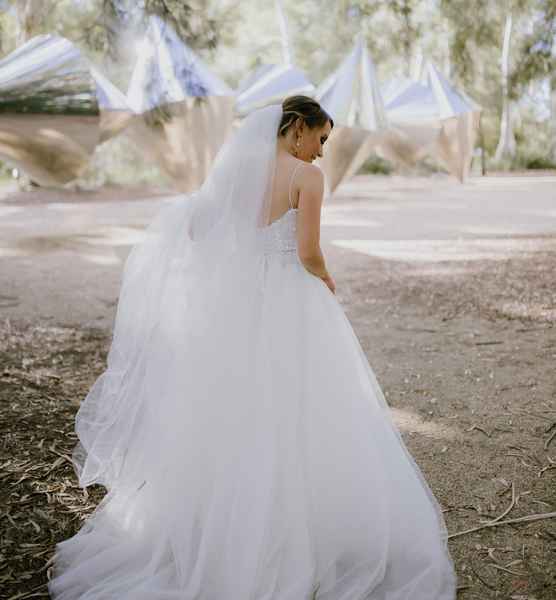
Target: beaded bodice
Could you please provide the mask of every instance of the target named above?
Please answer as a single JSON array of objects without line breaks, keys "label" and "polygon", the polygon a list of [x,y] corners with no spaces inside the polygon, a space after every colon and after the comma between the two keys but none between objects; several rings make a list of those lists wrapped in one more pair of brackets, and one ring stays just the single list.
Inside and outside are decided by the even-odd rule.
[{"label": "beaded bodice", "polygon": [[294,168],[290,177],[288,197],[289,209],[278,218],[268,225],[260,229],[260,249],[266,258],[278,258],[281,262],[290,263],[299,262],[297,251],[297,216],[298,208],[295,208],[292,202],[292,186],[295,174],[302,163],[299,161]]},{"label": "beaded bodice", "polygon": [[297,237],[296,232],[297,208],[291,208],[280,217],[260,230],[261,247],[264,255],[268,257],[277,255],[283,257],[297,258]]}]

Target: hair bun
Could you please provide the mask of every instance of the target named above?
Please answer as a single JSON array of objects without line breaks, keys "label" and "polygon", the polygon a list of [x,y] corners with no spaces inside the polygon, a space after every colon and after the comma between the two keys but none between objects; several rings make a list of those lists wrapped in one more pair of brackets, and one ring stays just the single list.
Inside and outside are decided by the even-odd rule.
[{"label": "hair bun", "polygon": [[284,99],[282,103],[282,118],[278,129],[279,135],[285,135],[297,118],[302,118],[309,128],[314,128],[318,126],[323,126],[328,120],[333,128],[334,123],[332,119],[316,100],[308,96],[302,95],[294,95]]}]

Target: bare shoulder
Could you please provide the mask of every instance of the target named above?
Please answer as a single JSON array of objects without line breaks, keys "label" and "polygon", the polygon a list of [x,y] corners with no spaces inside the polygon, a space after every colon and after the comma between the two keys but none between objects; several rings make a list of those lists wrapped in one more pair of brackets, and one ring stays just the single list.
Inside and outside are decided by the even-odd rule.
[{"label": "bare shoulder", "polygon": [[302,170],[302,176],[299,183],[299,194],[298,207],[303,209],[304,218],[314,222],[316,226],[320,219],[320,211],[323,200],[324,186],[324,174],[318,166],[308,163]]},{"label": "bare shoulder", "polygon": [[308,188],[317,192],[323,187],[324,181],[324,175],[321,169],[316,165],[310,163],[305,165],[302,170],[302,180],[301,182],[303,186]]},{"label": "bare shoulder", "polygon": [[324,180],[324,176],[322,171],[316,164],[308,163],[303,166],[303,178],[308,181],[318,182]]}]

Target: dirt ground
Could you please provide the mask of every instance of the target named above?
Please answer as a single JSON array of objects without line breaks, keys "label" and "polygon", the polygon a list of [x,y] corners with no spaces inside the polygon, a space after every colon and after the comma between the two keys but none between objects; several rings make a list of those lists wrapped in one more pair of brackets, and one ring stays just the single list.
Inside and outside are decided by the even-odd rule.
[{"label": "dirt ground", "polygon": [[[408,241],[385,242],[368,254],[327,240],[326,255],[337,283],[338,296],[384,390],[405,441],[444,510],[450,536],[449,544],[459,578],[458,600],[554,600],[556,596],[556,380],[553,369],[556,356],[556,232],[541,216],[539,228],[528,232],[529,220],[520,228],[477,238],[424,241],[426,249],[413,239],[410,260],[404,254]],[[2,319],[0,323],[0,525],[0,598],[45,597],[50,557],[56,543],[74,534],[104,494],[103,488],[94,485],[86,493],[78,487],[68,458],[76,440],[72,422],[77,406],[103,368],[110,341],[110,317],[96,322],[76,311],[68,321],[45,305],[20,300],[14,291],[28,285],[34,268],[36,279],[55,263],[35,261],[6,252],[0,261]],[[110,288],[102,305],[107,312],[113,311],[118,277],[112,274],[104,280]],[[384,183],[373,206],[392,199],[398,181]],[[41,202],[40,192],[27,199],[11,195],[4,207]],[[351,188],[338,208],[347,210],[355,196]],[[526,204],[530,191],[517,185],[515,192]],[[90,286],[101,280],[100,270],[92,279],[82,280]],[[17,270],[5,265],[19,259]],[[89,262],[92,273],[99,263]],[[350,214],[362,218],[355,208]]]}]

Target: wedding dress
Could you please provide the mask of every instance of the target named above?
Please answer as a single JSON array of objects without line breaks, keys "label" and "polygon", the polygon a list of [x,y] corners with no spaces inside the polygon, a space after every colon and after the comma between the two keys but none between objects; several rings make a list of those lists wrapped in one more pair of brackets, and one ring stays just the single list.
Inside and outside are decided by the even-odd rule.
[{"label": "wedding dress", "polygon": [[72,456],[81,486],[101,482],[109,491],[76,535],[57,544],[49,593],[56,600],[454,600],[457,579],[446,541],[447,532],[440,507],[392,421],[389,408],[353,330],[337,300],[323,281],[305,270],[296,253],[297,209],[293,207],[269,225],[268,197],[273,177],[276,134],[282,108],[274,106],[254,112],[220,153],[210,178],[197,194],[162,209],[126,262],[108,365],[82,403],[75,422],[80,441]]}]

